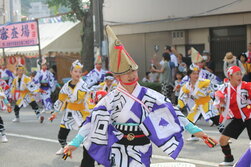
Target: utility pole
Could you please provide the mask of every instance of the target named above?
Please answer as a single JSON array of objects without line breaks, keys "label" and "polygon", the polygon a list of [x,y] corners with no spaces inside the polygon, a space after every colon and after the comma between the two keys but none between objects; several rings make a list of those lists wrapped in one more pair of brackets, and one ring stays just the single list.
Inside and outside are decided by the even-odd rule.
[{"label": "utility pole", "polygon": [[10,12],[10,22],[14,22],[14,18],[13,13],[14,12],[13,7],[13,0],[10,0],[9,2],[10,8],[9,12],[10,10],[9,14]]},{"label": "utility pole", "polygon": [[104,38],[103,31],[103,4],[104,0],[93,0],[93,23],[94,39],[94,51],[95,49],[95,52],[98,47],[100,51],[100,55],[102,55],[102,42]]}]

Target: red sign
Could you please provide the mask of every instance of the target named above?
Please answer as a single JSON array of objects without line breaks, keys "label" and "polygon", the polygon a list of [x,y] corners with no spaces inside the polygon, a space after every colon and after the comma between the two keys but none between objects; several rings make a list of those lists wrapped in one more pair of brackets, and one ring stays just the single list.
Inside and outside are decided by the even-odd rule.
[{"label": "red sign", "polygon": [[27,21],[29,22],[24,22],[12,23],[5,25],[1,25],[0,28],[0,48],[7,48],[14,47],[27,46],[38,45],[37,23],[36,21]]}]

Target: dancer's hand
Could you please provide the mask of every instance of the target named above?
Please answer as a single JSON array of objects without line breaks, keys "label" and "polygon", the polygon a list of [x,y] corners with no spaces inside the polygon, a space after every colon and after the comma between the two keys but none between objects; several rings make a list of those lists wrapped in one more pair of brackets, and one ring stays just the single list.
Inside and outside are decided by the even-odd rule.
[{"label": "dancer's hand", "polygon": [[222,114],[225,110],[225,105],[219,104],[215,106],[219,112],[219,114]]},{"label": "dancer's hand", "polygon": [[12,112],[12,108],[10,104],[7,104],[7,112],[10,113]]},{"label": "dancer's hand", "polygon": [[53,113],[48,119],[49,120],[52,122],[56,117],[57,116],[57,112]]},{"label": "dancer's hand", "polygon": [[63,159],[65,159],[69,156],[71,159],[72,157],[72,152],[76,150],[77,148],[77,147],[70,145],[68,145],[64,147],[64,152],[65,158]]},{"label": "dancer's hand", "polygon": [[205,142],[208,146],[208,147],[212,148],[216,146],[218,143],[217,141],[210,137],[205,137],[207,136],[203,137],[204,144]]},{"label": "dancer's hand", "polygon": [[44,90],[40,88],[39,91],[41,93],[45,93],[45,91]]},{"label": "dancer's hand", "polygon": [[66,152],[68,153],[64,153],[62,159],[66,160],[68,157],[72,158],[71,153],[72,152]]},{"label": "dancer's hand", "polygon": [[196,137],[203,139],[204,137],[208,137],[208,135],[202,131],[197,132],[192,134],[193,135]]}]

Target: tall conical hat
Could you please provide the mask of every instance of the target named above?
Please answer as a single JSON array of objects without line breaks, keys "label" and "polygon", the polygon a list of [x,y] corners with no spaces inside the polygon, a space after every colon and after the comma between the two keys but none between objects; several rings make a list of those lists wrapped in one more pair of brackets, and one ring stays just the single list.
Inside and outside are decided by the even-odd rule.
[{"label": "tall conical hat", "polygon": [[191,50],[191,55],[192,63],[198,63],[203,61],[203,59],[199,52],[195,49],[192,47]]},{"label": "tall conical hat", "polygon": [[137,70],[138,68],[138,66],[130,56],[125,49],[123,45],[116,36],[115,34],[110,27],[110,26],[107,25],[105,28],[107,34],[109,45],[109,62],[110,70],[113,74],[118,75],[124,74],[130,71],[131,70]]},{"label": "tall conical hat", "polygon": [[98,48],[95,55],[95,64],[102,64],[102,58],[100,54],[100,49]]}]

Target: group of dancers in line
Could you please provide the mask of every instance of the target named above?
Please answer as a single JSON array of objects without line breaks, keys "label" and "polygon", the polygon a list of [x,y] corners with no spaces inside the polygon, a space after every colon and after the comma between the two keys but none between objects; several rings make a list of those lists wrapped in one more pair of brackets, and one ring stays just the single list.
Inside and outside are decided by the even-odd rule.
[{"label": "group of dancers in line", "polygon": [[[1,65],[0,76],[0,94],[1,100],[0,104],[2,110],[7,110],[8,112],[12,112],[12,108],[10,102],[15,102],[14,109],[15,118],[11,121],[16,122],[20,122],[19,113],[20,109],[29,105],[31,106],[35,113],[36,117],[42,124],[44,120],[44,116],[42,116],[42,112],[47,110],[52,112],[53,106],[51,99],[51,94],[56,88],[56,81],[53,74],[47,69],[48,66],[44,58],[41,64],[41,70],[36,72],[36,75],[32,77],[25,75],[25,69],[24,65],[20,64],[16,65],[16,75],[14,76],[12,72],[6,68],[6,64]],[[0,131],[2,134],[2,142],[8,142],[5,132],[5,130],[2,118],[0,117]],[[44,110],[41,112],[37,103],[38,101],[42,102]]]},{"label": "group of dancers in line", "polygon": [[[152,143],[168,155],[174,159],[178,156],[184,144],[183,133],[184,130],[188,132],[193,136],[200,138],[210,147],[213,147],[219,143],[207,135],[202,129],[195,125],[197,120],[202,116],[206,121],[211,120],[212,123],[217,126],[221,134],[219,141],[224,156],[224,160],[219,166],[230,166],[234,164],[234,160],[229,143],[230,138],[236,139],[246,127],[251,140],[251,108],[250,104],[251,94],[251,83],[242,81],[242,73],[239,67],[233,66],[228,69],[228,79],[222,83],[217,76],[203,69],[201,65],[202,57],[196,50],[192,48],[192,64],[189,69],[185,78],[180,82],[180,93],[177,106],[173,105],[170,100],[163,95],[151,89],[138,85],[138,66],[135,62],[129,55],[122,44],[108,25],[105,29],[109,43],[109,72],[102,71],[102,64],[101,57],[97,57],[95,63],[95,69],[88,74],[85,81],[82,78],[82,73],[83,65],[77,60],[73,62],[70,70],[71,78],[62,88],[59,93],[58,100],[54,103],[53,112],[49,120],[53,121],[57,116],[59,112],[64,112],[62,118],[58,135],[58,140],[61,147],[55,154],[64,155],[64,160],[83,143],[83,157],[80,167],[94,167],[95,161],[107,167],[150,167],[152,152]],[[38,108],[35,97],[38,94],[44,95],[43,103],[46,110],[52,110],[52,103],[49,99],[50,93],[55,87],[55,82],[54,77],[50,78],[50,74],[45,75],[46,64],[42,64],[42,70],[38,72],[34,78],[30,78],[24,75],[24,66],[17,66],[17,76],[13,81],[11,90],[11,94],[17,96],[17,101],[14,109],[16,118],[12,121],[19,122],[19,109],[30,104],[40,122],[43,122],[44,118]],[[67,136],[72,129],[78,130],[78,134],[67,144]],[[1,96],[5,105],[11,111],[8,101],[8,97],[4,92],[3,88]],[[189,111],[186,117],[180,110],[185,107]],[[4,132],[3,123],[1,123],[2,128],[0,128],[4,137]],[[231,119],[230,123],[225,125],[226,119]],[[99,81],[100,85],[96,86]]]}]

